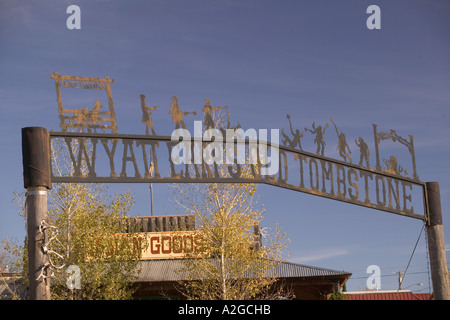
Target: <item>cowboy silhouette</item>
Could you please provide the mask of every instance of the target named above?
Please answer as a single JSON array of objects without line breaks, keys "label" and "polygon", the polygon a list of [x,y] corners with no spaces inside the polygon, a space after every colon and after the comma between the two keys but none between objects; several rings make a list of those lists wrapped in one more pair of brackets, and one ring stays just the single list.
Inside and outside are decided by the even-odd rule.
[{"label": "cowboy silhouette", "polygon": [[152,118],[151,119],[152,112],[150,112],[155,110],[160,107],[159,106],[149,107],[145,102],[145,96],[146,95],[142,94],[140,95],[141,101],[141,106],[143,114],[142,117],[142,122],[146,124],[146,135],[149,135],[149,128],[151,128],[152,134],[152,135],[156,135],[156,133],[153,127]]},{"label": "cowboy silhouette", "polygon": [[205,105],[202,110],[204,112],[205,116],[204,122],[207,130],[208,129],[215,128],[215,124],[213,119],[212,116],[212,111],[219,111],[222,109],[228,109],[228,106],[222,107],[214,107],[210,105],[210,101],[207,97],[205,100]]},{"label": "cowboy silhouette", "polygon": [[355,144],[359,147],[360,151],[360,158],[359,165],[361,166],[363,165],[363,161],[365,160],[367,169],[368,168],[370,168],[369,161],[369,156],[370,154],[368,146],[362,137],[359,137],[357,142],[356,138],[355,140]]},{"label": "cowboy silhouette", "polygon": [[183,116],[190,114],[196,115],[196,112],[182,112],[178,104],[178,100],[176,96],[172,96],[172,102],[169,113],[172,117],[173,123],[175,123],[175,129],[179,129],[181,125],[182,129],[187,129],[183,120]]}]

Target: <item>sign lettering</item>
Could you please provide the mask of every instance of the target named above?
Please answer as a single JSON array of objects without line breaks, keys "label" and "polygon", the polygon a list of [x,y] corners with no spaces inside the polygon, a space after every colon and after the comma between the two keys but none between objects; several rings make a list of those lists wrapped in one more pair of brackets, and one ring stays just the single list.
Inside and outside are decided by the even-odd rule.
[{"label": "sign lettering", "polygon": [[[165,136],[115,135],[103,134],[51,133],[52,145],[59,139],[59,145],[66,149],[65,153],[71,155],[67,169],[52,173],[52,181],[56,183],[61,182],[77,182],[122,183],[126,182],[157,183],[206,183],[210,182],[223,183],[263,183],[328,198],[425,220],[425,207],[423,202],[424,184],[418,181],[384,171],[372,169],[283,146],[277,146],[278,161],[274,161],[278,166],[275,174],[265,175],[261,174],[262,162],[242,164],[237,161],[242,155],[235,154],[233,163],[229,156],[222,166],[227,170],[218,170],[216,163],[195,162],[194,157],[204,151],[212,143],[204,140],[196,141],[192,136],[189,144],[190,148],[202,148],[187,154],[191,157],[190,161],[174,162],[172,158],[172,150],[180,141],[172,141],[171,137]],[[253,149],[254,143],[247,141],[233,141],[235,151],[246,152]],[[230,141],[222,141],[224,153],[230,150]],[[243,165],[250,166],[250,174],[244,175]],[[240,142],[244,147],[238,147]],[[163,159],[168,161],[157,161]]]},{"label": "sign lettering", "polygon": [[146,238],[148,245],[146,249],[142,251],[141,260],[156,259],[183,258],[190,254],[194,254],[200,252],[203,247],[202,237],[196,232],[182,231],[184,232],[163,232],[159,233],[155,232],[147,233],[140,233],[135,236],[139,237]]}]

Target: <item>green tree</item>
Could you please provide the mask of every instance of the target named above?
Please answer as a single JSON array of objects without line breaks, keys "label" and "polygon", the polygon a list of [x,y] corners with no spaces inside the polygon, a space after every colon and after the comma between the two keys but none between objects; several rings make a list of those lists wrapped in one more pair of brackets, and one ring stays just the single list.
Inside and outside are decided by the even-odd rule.
[{"label": "green tree", "polygon": [[[137,237],[126,222],[127,215],[133,203],[133,198],[130,192],[112,196],[108,195],[108,189],[101,184],[61,183],[54,185],[49,195],[48,208],[50,240],[49,246],[51,262],[55,271],[52,281],[52,299],[93,299],[98,300],[115,299],[130,299],[134,290],[132,282],[139,272],[139,262],[142,246],[147,245],[141,241],[137,241]],[[72,148],[72,154],[78,154],[77,150],[78,146],[77,141],[52,140],[52,170],[61,173],[68,172],[73,175],[74,169],[66,148]],[[70,275],[66,273],[67,267],[75,264],[79,269],[81,290],[67,284],[67,280]],[[93,149],[89,144],[85,143],[88,152],[82,154],[81,174],[86,174],[86,164]]]},{"label": "green tree", "polygon": [[[145,249],[146,244],[144,240],[139,240],[126,222],[127,215],[133,203],[133,195],[129,192],[118,195],[109,195],[106,187],[100,184],[61,183],[54,184],[48,194],[48,223],[42,226],[48,233],[46,244],[51,264],[51,291],[52,299],[77,299],[102,300],[111,299],[115,300],[131,298],[135,289],[132,285],[133,280],[138,274],[141,249]],[[73,167],[68,155],[64,140],[52,139],[52,170],[60,174],[65,172],[73,175]],[[68,273],[68,267],[73,265],[79,268],[80,274],[80,289],[67,281],[73,274]],[[15,248],[16,255],[22,257],[23,264],[22,272],[27,269],[26,243],[23,247]],[[23,203],[24,194],[15,193],[15,201],[19,206],[21,215],[25,215]],[[71,143],[73,154],[77,154],[77,143]],[[83,154],[83,162],[88,157],[89,151]],[[86,174],[86,166],[81,167],[82,174]]]},{"label": "green tree", "polygon": [[24,276],[23,272],[24,268],[24,263],[26,263],[26,259],[24,259],[24,252],[23,247],[17,240],[6,238],[1,241],[0,248],[0,300],[7,299],[18,300],[24,297],[25,293],[25,289],[27,286],[27,280]]},{"label": "green tree", "polygon": [[189,299],[215,300],[244,299],[275,299],[280,296],[286,296],[291,297],[291,293],[285,287],[277,285],[279,275],[274,272],[275,268],[281,263],[283,254],[287,248],[288,238],[277,227],[271,232],[265,232],[264,242],[261,247],[257,242],[253,230],[255,224],[259,225],[262,219],[262,210],[257,210],[254,195],[256,188],[254,184],[209,184],[203,185],[193,184],[178,188],[176,198],[179,205],[189,213],[195,214],[198,234],[202,239],[202,248],[187,256],[182,271],[187,281],[180,282],[180,292]]},{"label": "green tree", "polygon": [[[52,281],[52,299],[86,299],[93,300],[120,299],[130,299],[133,292],[132,282],[138,271],[138,264],[141,252],[140,247],[142,243],[136,241],[136,236],[129,232],[126,217],[132,203],[132,196],[128,193],[112,197],[108,197],[105,186],[93,184],[57,184],[52,191],[49,203],[49,222],[51,234],[48,238],[53,238],[49,245],[51,259],[55,272]],[[65,272],[70,264],[79,267],[81,289],[71,288],[66,284],[69,274]]]},{"label": "green tree", "polygon": [[[283,255],[286,251],[289,240],[286,235],[277,227],[270,231],[265,229],[262,246],[253,231],[255,225],[259,226],[263,218],[262,214],[263,210],[258,207],[255,194],[256,186],[250,183],[244,184],[231,184],[211,183],[209,184],[186,184],[182,186],[177,185],[174,197],[176,203],[188,213],[194,214],[196,218],[197,233],[202,240],[201,248],[186,256],[181,272],[187,281],[180,282],[179,290],[188,299],[220,300],[239,299],[276,299],[280,297],[291,298],[294,294],[279,281],[279,276],[275,271],[282,261]],[[205,123],[213,123],[215,127],[221,129],[230,128],[229,112],[225,113],[220,109],[213,109],[211,116],[214,120]],[[239,165],[238,169],[235,164],[233,170],[240,170],[242,176],[249,176],[253,173],[259,173],[259,165]],[[227,165],[218,165],[214,169],[221,171],[221,176],[225,176],[229,173]],[[246,149],[244,157],[249,158],[249,150]]]}]

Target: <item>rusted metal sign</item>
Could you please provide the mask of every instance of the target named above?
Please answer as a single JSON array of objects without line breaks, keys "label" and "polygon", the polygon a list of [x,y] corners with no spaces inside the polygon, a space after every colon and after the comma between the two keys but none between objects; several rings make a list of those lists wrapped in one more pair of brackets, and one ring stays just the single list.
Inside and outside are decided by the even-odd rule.
[{"label": "rusted metal sign", "polygon": [[[277,174],[265,175],[261,174],[262,163],[250,164],[250,175],[244,175],[241,163],[225,164],[227,170],[218,170],[216,163],[208,164],[204,162],[196,165],[192,151],[191,163],[177,163],[173,161],[172,153],[179,144],[190,142],[189,148],[200,145],[203,153],[212,142],[193,138],[181,141],[173,141],[172,137],[164,136],[116,135],[105,134],[61,133],[50,133],[52,143],[59,139],[64,152],[69,155],[68,169],[52,173],[52,182],[147,183],[263,183],[368,207],[421,219],[425,219],[423,199],[424,184],[408,178],[325,157],[315,154],[283,146],[275,146],[268,142],[269,149],[278,148],[278,159],[273,163],[277,165]],[[246,154],[252,147],[252,141],[256,146],[260,141],[247,140],[243,142],[232,141],[236,149],[239,143],[245,145]],[[223,141],[223,150],[226,150],[226,141]],[[153,162],[153,171],[149,169]]]},{"label": "rusted metal sign", "polygon": [[[184,122],[184,116],[197,115],[195,111],[181,111],[177,97],[172,97],[169,113],[175,129],[170,136],[157,135],[153,126],[152,112],[160,112],[160,106],[148,107],[145,95],[140,94],[140,105],[142,112],[142,121],[145,125],[145,135],[132,135],[116,134],[117,129],[109,86],[112,80],[107,77],[103,79],[82,77],[60,76],[55,73],[51,78],[55,79],[62,132],[50,132],[51,147],[57,146],[66,159],[57,163],[53,163],[52,182],[123,183],[263,183],[380,210],[425,220],[427,216],[425,184],[419,181],[416,170],[413,137],[409,135],[409,140],[398,135],[396,131],[378,132],[377,125],[373,124],[376,162],[376,168],[370,168],[370,151],[365,139],[359,137],[350,143],[333,118],[328,122],[318,124],[314,123],[303,130],[295,129],[290,115],[287,115],[289,130],[281,129],[281,145],[277,129],[270,130],[270,140],[267,130],[242,129],[240,124],[231,127],[229,107],[212,106],[209,98],[205,100],[203,121],[195,121],[192,135]],[[89,109],[63,109],[59,87],[63,87],[105,90],[111,103],[107,118],[101,119],[89,114]],[[384,139],[402,143],[412,158],[412,170],[407,170],[398,163],[397,157],[392,155],[387,159],[381,159],[379,145]],[[332,144],[342,160],[325,157],[326,137],[336,137]],[[311,139],[317,148],[314,153],[303,150],[302,143],[303,139]],[[226,120],[219,126],[212,116],[212,112],[219,112],[226,110]],[[106,128],[111,129],[112,133],[103,133]],[[353,163],[353,158],[359,159],[359,164]],[[356,148],[360,157],[354,155]],[[110,121],[111,125],[105,125],[105,121]],[[101,129],[102,133],[97,133],[96,129]]]},{"label": "rusted metal sign", "polygon": [[[60,75],[55,71],[51,76],[55,82],[60,122],[60,126],[63,132],[69,131],[86,132],[96,132],[97,129],[104,133],[106,132],[117,133],[117,127],[110,84],[115,82],[107,76],[103,78],[84,77]],[[98,99],[94,101],[89,101],[87,105],[75,108],[64,108],[63,104],[61,88],[71,89],[72,88],[98,90],[105,91],[107,96],[108,110],[103,109],[104,107]]]}]

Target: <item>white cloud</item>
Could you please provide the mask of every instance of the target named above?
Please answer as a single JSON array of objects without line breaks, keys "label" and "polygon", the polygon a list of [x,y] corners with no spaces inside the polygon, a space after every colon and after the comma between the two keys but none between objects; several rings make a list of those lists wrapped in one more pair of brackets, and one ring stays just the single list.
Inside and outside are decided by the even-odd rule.
[{"label": "white cloud", "polygon": [[308,255],[297,257],[290,259],[292,262],[299,263],[309,263],[315,261],[323,260],[336,257],[350,254],[350,252],[346,250],[342,249],[327,249],[327,250],[315,252]]}]

